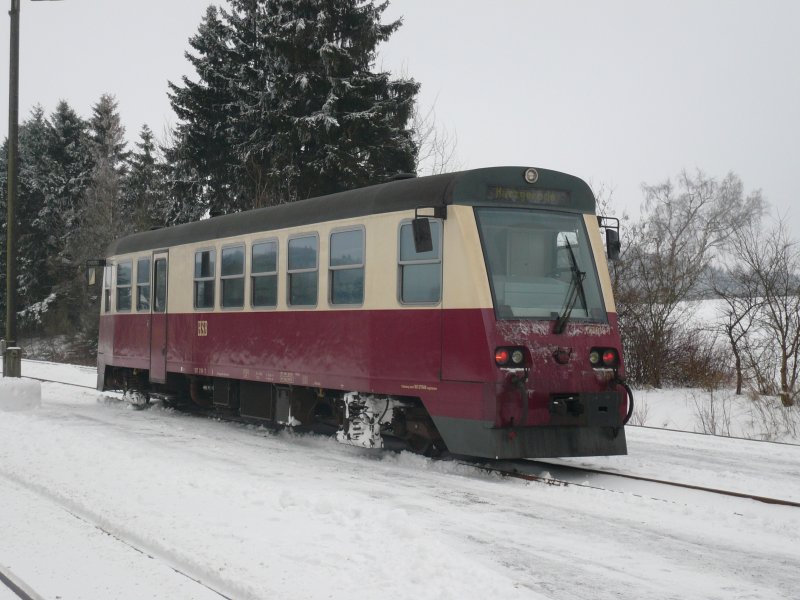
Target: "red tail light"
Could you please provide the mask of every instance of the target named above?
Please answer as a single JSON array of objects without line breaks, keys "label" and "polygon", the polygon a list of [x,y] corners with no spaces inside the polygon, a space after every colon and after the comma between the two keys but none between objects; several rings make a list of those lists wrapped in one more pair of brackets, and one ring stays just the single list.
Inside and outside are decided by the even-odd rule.
[{"label": "red tail light", "polygon": [[498,347],[495,351],[495,361],[498,367],[517,369],[520,368],[526,368],[526,352],[524,347],[514,347]]},{"label": "red tail light", "polygon": [[500,366],[504,366],[508,363],[510,359],[510,355],[508,350],[504,348],[496,349],[495,358],[496,364]]},{"label": "red tail light", "polygon": [[602,355],[603,364],[608,367],[613,367],[618,365],[619,359],[617,351],[613,349],[606,349]]},{"label": "red tail light", "polygon": [[590,363],[593,368],[598,369],[604,368],[609,369],[609,368],[614,369],[620,365],[620,359],[618,351],[614,348],[592,348],[588,357]]}]

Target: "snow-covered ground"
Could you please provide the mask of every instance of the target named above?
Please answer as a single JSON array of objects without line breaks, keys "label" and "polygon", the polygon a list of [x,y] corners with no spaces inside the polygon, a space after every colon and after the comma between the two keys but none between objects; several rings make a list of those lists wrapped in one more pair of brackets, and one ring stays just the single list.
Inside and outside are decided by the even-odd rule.
[{"label": "snow-covered ground", "polygon": [[664,389],[635,390],[636,400],[632,423],[649,427],[771,441],[798,444],[800,440],[800,406],[784,407],[776,396],[757,396],[747,393],[737,396],[732,389],[723,389],[712,392],[696,389]]},{"label": "snow-covered ground", "polygon": [[[800,583],[800,509],[593,475],[581,480],[595,487],[558,487],[493,476],[468,466],[435,461],[405,453],[376,452],[338,445],[334,440],[196,418],[159,407],[136,411],[109,394],[58,384],[42,383],[41,406],[0,414],[0,571],[11,573],[46,598],[220,598],[214,589],[231,598],[477,598],[589,599],[797,598]],[[800,446],[628,427],[629,456],[555,461],[582,465],[800,501]],[[23,374],[49,377],[59,369],[75,383],[94,384],[92,369],[23,363]]]}]

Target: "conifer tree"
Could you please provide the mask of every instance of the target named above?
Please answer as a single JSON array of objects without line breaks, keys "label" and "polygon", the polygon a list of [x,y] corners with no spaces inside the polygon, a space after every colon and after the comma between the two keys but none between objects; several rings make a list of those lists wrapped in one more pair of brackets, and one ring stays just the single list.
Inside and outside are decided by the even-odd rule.
[{"label": "conifer tree", "polygon": [[86,292],[82,284],[83,267],[78,256],[82,241],[81,222],[85,198],[94,168],[94,159],[88,135],[88,123],[63,99],[50,116],[49,154],[52,166],[51,178],[45,216],[50,233],[51,245],[48,257],[48,272],[56,302],[52,309],[65,333],[80,326]]},{"label": "conifer tree", "polygon": [[[91,165],[86,144],[85,123],[64,101],[49,120],[45,118],[43,109],[37,106],[20,128],[19,154],[18,223],[19,241],[17,254],[19,307],[22,313],[20,323],[21,331],[29,333],[34,329],[42,330],[49,324],[58,323],[60,334],[68,322],[74,322],[68,315],[70,305],[74,303],[69,294],[70,287],[74,285],[76,273],[69,255],[66,251],[70,236],[76,232],[76,210],[81,200]],[[4,147],[0,169],[0,221],[5,232],[6,154]],[[5,239],[2,239],[2,265],[0,269],[5,270]]]},{"label": "conifer tree", "polygon": [[165,215],[166,209],[161,170],[162,166],[158,160],[157,151],[152,130],[147,125],[143,125],[140,134],[140,139],[136,144],[136,149],[130,155],[128,173],[125,183],[125,209],[132,225],[132,231],[145,231],[154,226],[163,226],[165,222]]},{"label": "conifer tree", "polygon": [[216,214],[229,211],[238,204],[243,173],[232,148],[232,138],[227,130],[231,121],[235,122],[236,118],[226,113],[236,108],[233,85],[236,62],[229,47],[232,31],[224,22],[220,10],[211,4],[196,34],[188,42],[195,53],[187,52],[186,56],[200,76],[196,83],[184,75],[181,86],[169,82],[171,103],[180,121],[174,132],[172,143],[165,150],[166,162],[173,167],[169,179],[171,197],[170,220],[175,223],[191,220],[207,210]]},{"label": "conifer tree", "polygon": [[130,232],[131,225],[125,214],[123,198],[123,180],[127,171],[127,162],[129,154],[126,150],[125,132],[117,109],[118,105],[113,95],[103,94],[93,108],[88,130],[89,142],[93,165],[80,214],[80,234],[73,249],[74,258],[81,264],[87,259],[102,256],[108,243],[115,238]]},{"label": "conifer tree", "polygon": [[51,213],[50,227],[57,231],[63,248],[68,246],[69,238],[77,226],[80,209],[94,166],[94,162],[88,136],[88,124],[67,102],[62,100],[58,104],[55,111],[50,115],[50,135],[49,152],[53,167],[51,191],[52,197],[49,202]]},{"label": "conifer tree", "polygon": [[183,79],[183,85],[170,84],[172,104],[181,121],[176,131],[176,152],[180,152],[201,177],[198,188],[208,190],[204,198],[212,214],[284,202],[379,182],[394,174],[413,170],[417,151],[409,126],[414,100],[419,87],[412,79],[393,79],[389,73],[374,71],[377,47],[400,26],[400,21],[384,24],[379,21],[387,5],[361,0],[229,0],[229,11],[210,8],[196,36],[189,40],[194,52],[186,54],[198,73],[199,82]]},{"label": "conifer tree", "polygon": [[21,309],[43,300],[49,293],[49,282],[46,273],[47,254],[51,246],[45,215],[49,183],[49,174],[52,169],[51,161],[48,155],[48,127],[43,108],[38,105],[32,111],[30,118],[24,122],[20,128],[18,168],[18,192],[17,213],[18,225],[17,266],[18,280],[17,284],[18,306]]},{"label": "conifer tree", "polygon": [[112,240],[131,231],[130,219],[126,216],[123,194],[129,154],[126,149],[125,130],[121,123],[117,102],[113,95],[103,94],[93,108],[87,131],[89,153],[92,160],[92,167],[77,218],[78,226],[75,235],[71,237],[68,250],[73,266],[73,280],[68,294],[72,303],[70,308],[77,327],[79,345],[85,347],[85,353],[90,354],[96,347],[98,324],[98,309],[87,297],[82,276],[86,260],[103,257],[107,246]]}]

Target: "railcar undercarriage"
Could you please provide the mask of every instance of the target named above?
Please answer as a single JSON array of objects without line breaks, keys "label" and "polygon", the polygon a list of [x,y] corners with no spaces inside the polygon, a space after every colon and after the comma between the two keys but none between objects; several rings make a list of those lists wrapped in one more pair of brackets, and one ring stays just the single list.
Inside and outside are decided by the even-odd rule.
[{"label": "railcar undercarriage", "polygon": [[409,449],[423,454],[437,454],[447,449],[433,421],[419,398],[386,396],[307,387],[218,378],[170,374],[166,384],[150,384],[147,371],[115,367],[107,367],[104,389],[121,391],[125,401],[141,408],[155,399],[177,409],[218,415],[230,419],[335,436],[340,443],[367,448]]}]

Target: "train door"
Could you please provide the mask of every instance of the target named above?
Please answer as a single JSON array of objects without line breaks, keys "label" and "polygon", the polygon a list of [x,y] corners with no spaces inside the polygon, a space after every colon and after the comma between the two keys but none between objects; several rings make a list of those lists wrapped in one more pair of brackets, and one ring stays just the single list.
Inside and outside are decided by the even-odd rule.
[{"label": "train door", "polygon": [[150,363],[150,382],[166,383],[167,333],[167,288],[168,256],[167,252],[154,253],[153,285],[154,289],[151,316]]}]

